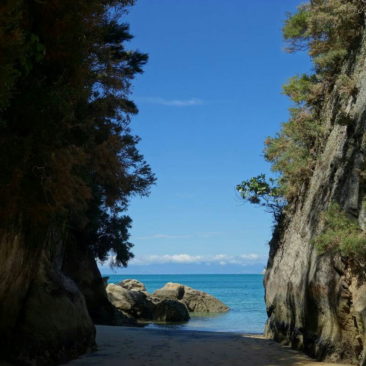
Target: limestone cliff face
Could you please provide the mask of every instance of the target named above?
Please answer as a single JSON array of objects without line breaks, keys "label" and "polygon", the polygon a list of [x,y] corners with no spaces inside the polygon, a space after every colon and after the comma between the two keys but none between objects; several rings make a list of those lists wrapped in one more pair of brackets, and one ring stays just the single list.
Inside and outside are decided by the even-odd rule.
[{"label": "limestone cliff face", "polygon": [[323,115],[329,132],[323,152],[319,158],[309,186],[292,206],[280,229],[276,231],[270,244],[270,255],[265,281],[268,321],[266,327],[266,335],[291,345],[321,359],[329,359],[335,361],[346,360],[355,364],[366,365],[366,269],[348,258],[333,254],[319,255],[311,242],[313,237],[323,229],[319,214],[333,201],[337,201],[347,213],[357,217],[362,228],[366,230],[366,213],[362,203],[366,197],[366,185],[362,174],[366,169],[366,41],[364,38],[361,47],[343,67],[352,72],[358,81],[358,92],[356,96],[341,99],[335,89],[324,108]]}]

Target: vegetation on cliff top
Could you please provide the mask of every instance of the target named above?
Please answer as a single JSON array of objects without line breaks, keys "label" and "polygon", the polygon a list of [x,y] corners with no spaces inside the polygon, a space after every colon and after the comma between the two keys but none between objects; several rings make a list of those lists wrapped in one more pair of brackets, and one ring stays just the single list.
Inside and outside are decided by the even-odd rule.
[{"label": "vegetation on cliff top", "polygon": [[0,203],[1,233],[14,231],[26,235],[26,243],[37,245],[43,242],[49,230],[58,230],[63,237],[75,240],[104,261],[111,249],[116,254],[114,264],[124,265],[131,256],[128,229],[132,219],[120,215],[126,208],[130,197],[135,194],[146,195],[149,187],[155,180],[150,168],[137,149],[139,138],[131,133],[129,126],[130,116],[137,113],[137,108],[129,98],[131,83],[135,75],[141,73],[148,56],[140,52],[126,49],[126,42],[132,38],[128,26],[119,20],[133,0],[56,0],[51,2],[16,0],[5,0],[0,3],[0,134]]},{"label": "vegetation on cliff top", "polygon": [[[293,76],[283,87],[283,93],[290,97],[294,104],[290,109],[290,119],[282,125],[280,132],[274,137],[268,137],[265,143],[265,159],[272,164],[272,171],[277,174],[276,184],[262,182],[263,175],[242,182],[236,187],[242,197],[252,203],[266,205],[262,198],[263,192],[256,190],[256,185],[268,184],[271,188],[265,194],[276,197],[281,196],[284,203],[281,208],[285,210],[299,198],[306,190],[314,170],[317,159],[322,152],[328,132],[323,120],[323,112],[325,104],[331,93],[335,90],[341,98],[349,98],[357,94],[357,87],[352,75],[343,69],[344,62],[359,46],[364,27],[364,13],[366,5],[363,0],[314,0],[299,7],[295,14],[290,14],[286,20],[283,29],[283,35],[288,44],[288,52],[302,51],[306,50],[312,58],[314,69],[313,73]],[[276,210],[275,217],[276,221],[282,217]],[[342,244],[340,249],[344,251],[348,244]],[[326,234],[318,240],[324,242]],[[340,120],[336,123],[347,123],[347,121]]]},{"label": "vegetation on cliff top", "polygon": [[337,203],[332,203],[327,210],[323,213],[324,229],[319,235],[315,237],[313,241],[321,253],[333,250],[339,250],[344,255],[348,255],[352,256],[361,254],[366,256],[366,234],[360,227],[356,219],[349,217],[340,207]]}]

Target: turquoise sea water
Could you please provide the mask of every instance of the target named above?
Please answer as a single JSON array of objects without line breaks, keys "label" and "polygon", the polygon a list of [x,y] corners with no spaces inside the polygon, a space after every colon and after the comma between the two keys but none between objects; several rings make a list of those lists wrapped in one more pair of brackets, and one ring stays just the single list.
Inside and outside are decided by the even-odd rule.
[{"label": "turquoise sea water", "polygon": [[125,279],[132,278],[136,279],[144,283],[148,292],[152,293],[157,289],[162,287],[166,282],[177,282],[206,292],[218,298],[231,308],[227,313],[211,316],[192,316],[190,321],[184,324],[174,325],[164,325],[152,324],[148,327],[166,327],[190,330],[198,330],[251,333],[262,333],[266,319],[264,299],[263,279],[263,275],[249,275],[242,274],[238,275],[110,275],[108,283],[117,283]]}]

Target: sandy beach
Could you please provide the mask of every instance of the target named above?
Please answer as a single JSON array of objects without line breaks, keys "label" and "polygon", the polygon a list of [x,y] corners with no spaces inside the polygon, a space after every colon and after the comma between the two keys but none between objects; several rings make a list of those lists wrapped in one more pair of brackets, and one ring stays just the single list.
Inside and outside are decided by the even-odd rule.
[{"label": "sandy beach", "polygon": [[97,326],[97,338],[98,350],[68,363],[69,366],[84,366],[88,365],[113,366],[194,366],[199,365],[222,366],[331,366],[335,364],[317,362],[300,353],[259,336],[230,333],[153,329],[101,326]]}]

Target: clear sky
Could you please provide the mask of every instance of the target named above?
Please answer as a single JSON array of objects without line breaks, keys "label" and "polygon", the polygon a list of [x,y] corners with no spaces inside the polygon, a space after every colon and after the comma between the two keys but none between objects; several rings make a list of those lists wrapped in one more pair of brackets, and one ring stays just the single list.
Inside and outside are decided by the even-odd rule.
[{"label": "clear sky", "polygon": [[[133,118],[131,127],[142,139],[138,146],[158,178],[157,184],[152,188],[150,198],[133,198],[128,213],[134,221],[131,236],[136,257],[127,269],[121,269],[116,273],[259,273],[265,267],[272,227],[272,217],[261,209],[242,202],[235,191],[235,185],[243,180],[262,173],[268,173],[270,168],[263,158],[264,138],[276,133],[287,118],[290,101],[281,92],[281,86],[290,76],[310,70],[309,58],[304,54],[290,55],[285,52],[281,28],[287,12],[295,10],[300,0],[139,0],[130,10],[127,20],[135,37],[130,43],[130,47],[150,54],[145,73],[135,79],[132,99],[138,104],[139,114]],[[101,268],[103,273],[112,273],[107,266]]]}]

